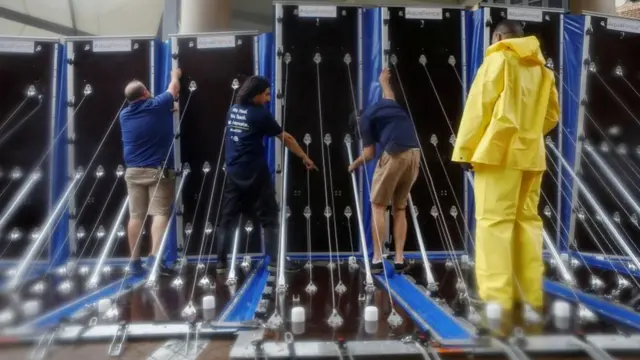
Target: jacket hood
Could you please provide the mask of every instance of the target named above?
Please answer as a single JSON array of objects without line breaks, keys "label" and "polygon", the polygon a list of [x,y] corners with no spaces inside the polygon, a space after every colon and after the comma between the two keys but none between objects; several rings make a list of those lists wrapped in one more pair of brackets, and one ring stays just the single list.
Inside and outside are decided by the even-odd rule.
[{"label": "jacket hood", "polygon": [[546,63],[541,51],[539,42],[535,36],[531,36],[527,37],[506,39],[498,42],[489,47],[486,55],[507,50],[511,50],[519,58],[528,62],[531,62],[537,65],[543,65]]}]

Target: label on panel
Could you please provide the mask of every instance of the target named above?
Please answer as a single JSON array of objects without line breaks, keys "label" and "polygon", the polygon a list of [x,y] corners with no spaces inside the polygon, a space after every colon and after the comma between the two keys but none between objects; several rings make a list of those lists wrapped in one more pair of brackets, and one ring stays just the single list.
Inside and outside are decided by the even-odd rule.
[{"label": "label on panel", "polygon": [[0,53],[35,53],[35,42],[31,41],[15,40],[4,40],[0,42]]},{"label": "label on panel", "polygon": [[226,36],[206,36],[197,38],[197,48],[200,49],[223,48],[227,48],[234,47],[236,43],[234,35],[230,35]]},{"label": "label on panel", "polygon": [[543,22],[543,14],[542,10],[533,9],[513,8],[509,8],[507,11],[507,19],[512,20],[520,21]]},{"label": "label on panel", "polygon": [[103,39],[99,40],[93,40],[93,52],[128,52],[132,51],[132,43],[131,39]]},{"label": "label on panel", "polygon": [[439,20],[443,19],[443,13],[442,9],[432,8],[418,8],[410,7],[405,9],[405,18],[408,19],[431,20]]},{"label": "label on panel", "polygon": [[303,5],[299,5],[298,8],[298,17],[321,18],[333,18],[337,17],[337,6],[315,5],[311,6]]},{"label": "label on panel", "polygon": [[619,31],[624,32],[636,33],[640,34],[640,21],[636,20],[617,18],[608,18],[606,25],[607,29]]}]

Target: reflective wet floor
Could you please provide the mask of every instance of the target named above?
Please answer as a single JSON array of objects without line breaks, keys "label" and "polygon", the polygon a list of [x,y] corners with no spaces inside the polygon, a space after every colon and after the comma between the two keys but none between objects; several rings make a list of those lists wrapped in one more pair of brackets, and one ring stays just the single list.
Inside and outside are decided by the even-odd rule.
[{"label": "reflective wet floor", "polygon": [[13,320],[1,325],[5,326],[14,326],[42,315],[58,308],[121,278],[122,272],[115,271],[104,272],[100,278],[98,285],[95,289],[87,287],[88,275],[75,272],[69,274],[52,269],[48,274],[28,280],[21,284],[16,291],[10,292],[6,290],[0,296],[0,311],[5,316],[9,313],[13,313]]},{"label": "reflective wet floor", "polygon": [[[348,264],[344,261],[339,267],[340,273],[338,275],[338,265],[333,271],[333,284],[328,262],[314,262],[311,271],[304,269],[294,273],[286,273],[288,287],[287,294],[277,300],[280,315],[283,315],[284,325],[282,331],[267,335],[273,339],[282,339],[283,332],[292,332],[297,340],[334,340],[340,338],[348,341],[353,340],[384,339],[395,338],[413,333],[416,328],[412,320],[397,304],[393,307],[402,320],[402,324],[396,328],[391,328],[387,322],[388,317],[392,310],[387,291],[378,287],[370,294],[366,293],[364,287],[365,276],[363,268],[350,272]],[[299,326],[291,322],[292,308],[297,306],[304,307],[306,320],[303,333]],[[378,308],[378,321],[365,324],[364,317],[364,311],[367,306],[374,306]],[[328,321],[334,312],[334,308],[342,320],[342,325],[336,328],[329,325]],[[317,287],[317,292],[311,295],[304,290],[310,283],[310,273],[313,284]],[[341,282],[347,291],[340,295],[334,288]],[[276,300],[272,300],[267,313],[269,317],[273,313]]]},{"label": "reflective wet floor", "polygon": [[[612,271],[582,267],[578,267],[573,271],[577,282],[576,289],[599,297],[605,300],[627,305],[628,299],[638,292],[634,279],[624,277],[633,285],[618,294],[616,292],[618,274]],[[432,296],[442,300],[453,309],[459,316],[466,317],[466,306],[460,303],[459,291],[456,287],[459,277],[452,265],[444,262],[431,262],[434,279],[439,285],[437,293]],[[600,317],[594,322],[580,321],[578,314],[579,310],[577,306],[572,306],[572,327],[575,331],[586,334],[624,334],[637,333],[636,330],[624,327]],[[520,326],[525,332],[532,335],[543,334],[553,334],[562,333],[554,325],[552,313],[552,307],[556,298],[546,292],[544,307],[541,315],[543,322],[542,326],[525,326],[522,316],[513,316],[515,326]],[[415,279],[416,283],[426,288],[427,284],[424,268],[421,262],[414,262],[407,270],[405,274]],[[465,284],[471,289],[475,288],[473,269],[469,267],[461,266],[462,276]],[[594,292],[592,279],[594,276],[602,280],[603,287]],[[547,278],[555,278],[555,270],[547,268]]]},{"label": "reflective wet floor", "polygon": [[[219,315],[243,284],[246,277],[239,267],[236,271],[237,281],[236,286],[227,286],[228,271],[221,275],[216,273],[215,262],[199,266],[195,264],[187,264],[180,273],[176,272],[176,276],[159,276],[156,288],[150,288],[143,285],[133,289],[118,299],[119,321],[134,322],[149,322],[153,321],[170,322],[185,322],[182,312],[191,301],[196,311],[193,321],[212,320]],[[94,317],[101,323],[107,320],[98,313],[98,309],[94,307],[91,311],[86,314],[80,321],[85,322]],[[202,306],[202,299],[207,296],[215,297],[215,308],[204,312]],[[183,283],[181,287],[173,286],[177,277],[181,278]],[[108,321],[116,321],[114,318]]]}]

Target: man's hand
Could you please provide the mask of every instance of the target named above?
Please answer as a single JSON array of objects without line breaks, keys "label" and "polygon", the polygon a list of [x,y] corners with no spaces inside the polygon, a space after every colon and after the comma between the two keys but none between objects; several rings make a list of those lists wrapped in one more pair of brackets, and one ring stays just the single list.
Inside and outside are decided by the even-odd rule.
[{"label": "man's hand", "polygon": [[179,79],[181,78],[182,74],[182,72],[180,68],[177,68],[173,70],[172,69],[171,74],[172,78]]},{"label": "man's hand", "polygon": [[349,165],[348,171],[351,173],[358,169],[360,167],[360,163],[358,161],[354,161],[353,163]]},{"label": "man's hand", "polygon": [[303,162],[307,170],[314,170],[318,171],[319,170],[314,163],[309,157],[305,157],[307,158],[303,159]]},{"label": "man's hand", "polygon": [[472,171],[473,169],[472,165],[469,163],[464,162],[460,163],[461,168],[465,171]]},{"label": "man's hand", "polygon": [[379,80],[380,84],[385,85],[390,84],[391,72],[389,68],[384,68],[381,73],[379,77]]}]

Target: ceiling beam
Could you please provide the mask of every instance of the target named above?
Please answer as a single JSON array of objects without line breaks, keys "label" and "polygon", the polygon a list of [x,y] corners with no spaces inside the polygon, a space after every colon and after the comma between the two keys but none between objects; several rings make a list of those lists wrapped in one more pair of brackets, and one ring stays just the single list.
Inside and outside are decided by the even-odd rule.
[{"label": "ceiling beam", "polygon": [[0,18],[24,24],[25,25],[33,27],[54,33],[64,36],[92,36],[92,34],[46,20],[28,15],[20,12],[9,9],[4,7],[0,7]]},{"label": "ceiling beam", "polygon": [[77,33],[76,13],[75,8],[73,1],[74,0],[68,0],[68,2],[70,17],[73,30]]}]

